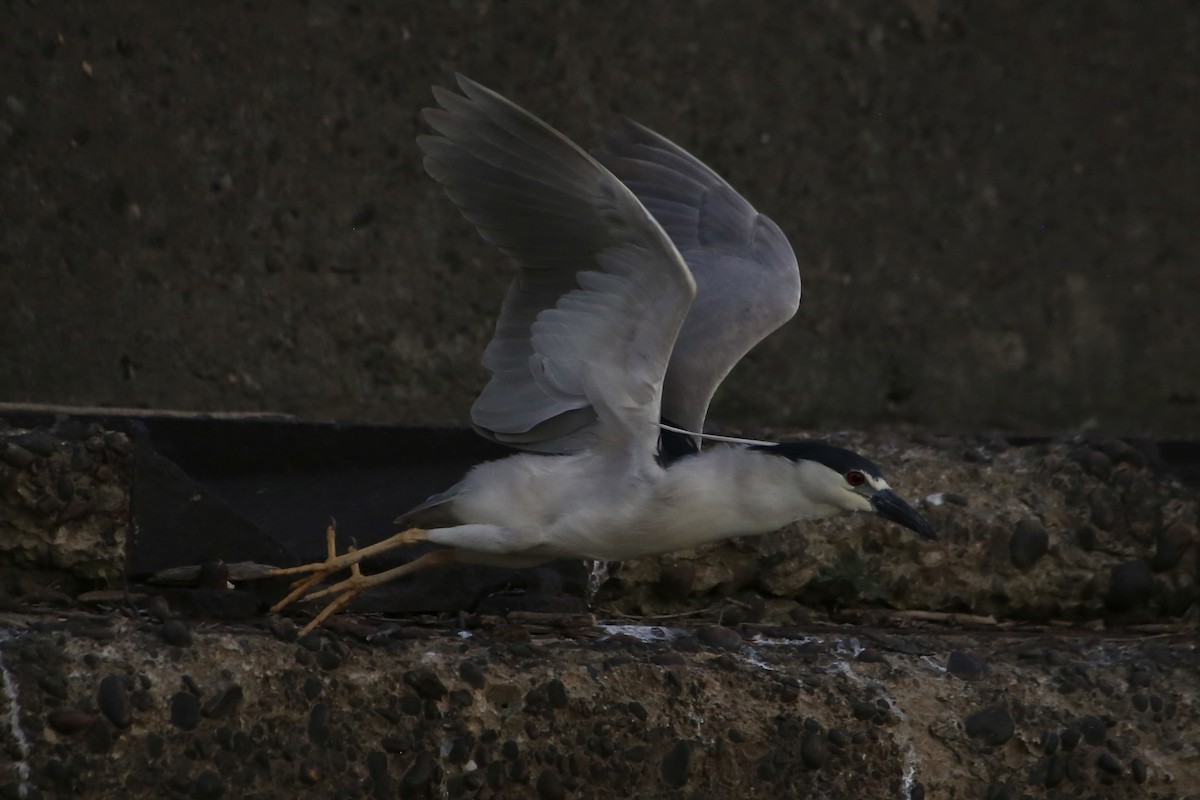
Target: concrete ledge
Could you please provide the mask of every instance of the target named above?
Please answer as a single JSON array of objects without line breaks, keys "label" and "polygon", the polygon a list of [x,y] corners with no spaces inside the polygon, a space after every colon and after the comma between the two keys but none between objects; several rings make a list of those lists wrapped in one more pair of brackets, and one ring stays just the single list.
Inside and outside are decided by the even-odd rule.
[{"label": "concrete ledge", "polygon": [[488,620],[471,630],[407,627],[374,642],[327,634],[294,641],[295,628],[284,621],[258,626],[159,624],[110,614],[5,618],[3,715],[6,765],[0,767],[0,793],[5,797],[545,797],[1009,797],[1046,790],[1126,797],[1181,797],[1200,783],[1199,710],[1194,677],[1200,664],[1194,638],[1100,635],[1079,631],[1009,633],[835,629],[580,627]]}]

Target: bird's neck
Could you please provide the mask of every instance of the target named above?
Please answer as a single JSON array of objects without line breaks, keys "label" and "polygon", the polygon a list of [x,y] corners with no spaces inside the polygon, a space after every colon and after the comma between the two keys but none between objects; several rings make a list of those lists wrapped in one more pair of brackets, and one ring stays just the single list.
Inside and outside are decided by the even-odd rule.
[{"label": "bird's neck", "polygon": [[686,547],[717,541],[734,536],[771,532],[797,520],[821,518],[837,513],[839,509],[802,496],[797,480],[795,464],[785,459],[746,447],[720,445],[674,463],[668,468],[660,486],[659,509],[663,516],[660,522],[663,529],[670,529],[683,539],[677,546]]}]

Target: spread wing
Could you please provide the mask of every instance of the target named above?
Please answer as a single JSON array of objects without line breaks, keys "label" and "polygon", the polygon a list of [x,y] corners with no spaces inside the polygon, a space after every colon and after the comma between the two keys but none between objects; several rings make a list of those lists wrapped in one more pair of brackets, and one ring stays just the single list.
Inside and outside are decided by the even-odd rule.
[{"label": "spread wing", "polygon": [[799,308],[800,280],[796,258],[784,234],[773,221],[761,214],[706,165],[670,141],[639,124],[626,120],[620,129],[607,135],[596,157],[631,190],[662,227],[682,255],[696,282],[697,293],[671,357],[663,389],[662,420],[690,431],[701,432],[712,395],[734,365],[760,341],[791,318]]},{"label": "spread wing", "polygon": [[630,449],[651,457],[657,442],[662,387],[670,355],[696,290],[687,266],[662,229],[628,189],[593,158],[544,122],[492,91],[458,75],[462,95],[435,87],[438,109],[426,109],[424,118],[439,135],[418,137],[426,168],[484,237],[514,259],[520,269],[506,296],[483,362],[493,375],[471,410],[476,430],[491,440],[538,452],[572,452],[586,446]]}]

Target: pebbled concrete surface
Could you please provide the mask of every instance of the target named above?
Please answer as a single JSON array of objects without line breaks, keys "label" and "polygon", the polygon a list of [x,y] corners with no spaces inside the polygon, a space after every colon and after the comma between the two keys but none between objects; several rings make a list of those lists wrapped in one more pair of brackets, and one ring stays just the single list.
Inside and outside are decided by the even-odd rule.
[{"label": "pebbled concrete surface", "polygon": [[778,629],[759,631],[718,627],[553,628],[495,620],[466,632],[450,628],[409,629],[370,643],[349,637],[312,635],[296,642],[294,628],[211,625],[190,629],[177,621],[164,625],[111,615],[105,616],[22,619],[1,644],[0,739],[14,758],[0,762],[0,789],[6,797],[398,797],[560,798],[661,797],[1060,797],[1192,798],[1198,782],[1195,639],[1094,636],[1090,634]]},{"label": "pebbled concrete surface", "polygon": [[186,588],[124,581],[120,570],[149,539],[167,537],[144,513],[148,493],[163,493],[160,521],[185,516],[203,489],[172,494],[145,485],[143,440],[68,419],[48,429],[0,429],[0,753],[0,798],[105,797],[808,797],[1194,797],[1199,774],[1196,623],[1200,562],[1194,465],[1178,447],[1100,438],[1020,444],[993,437],[849,435],[844,443],[887,457],[899,489],[921,506],[942,537],[927,543],[869,516],[837,519],[621,566],[589,601],[562,584],[507,586],[446,613],[446,596],[474,579],[458,570],[430,574],[425,608],[444,613],[344,613],[301,640],[294,621],[262,611],[284,588],[219,570],[231,530],[201,531],[176,545],[181,558],[210,558]]},{"label": "pebbled concrete surface", "polygon": [[801,259],[806,295],[799,318],[737,369],[716,407],[715,422],[865,428],[906,423],[946,430],[1100,428],[1127,434],[1192,435],[1200,432],[1200,371],[1194,369],[1200,168],[1193,135],[1200,126],[1200,9],[1192,2],[1051,6],[1031,0],[970,5],[956,2],[608,4],[541,2],[364,4],[317,1],[230,6],[162,3],[133,12],[120,4],[7,4],[0,12],[0,298],[0,398],[4,400],[225,410],[269,409],[322,418],[461,421],[485,376],[476,364],[511,271],[501,256],[481,244],[421,170],[413,138],[431,85],[460,70],[508,94],[585,144],[621,113],[662,130],[712,164],[789,233]]}]

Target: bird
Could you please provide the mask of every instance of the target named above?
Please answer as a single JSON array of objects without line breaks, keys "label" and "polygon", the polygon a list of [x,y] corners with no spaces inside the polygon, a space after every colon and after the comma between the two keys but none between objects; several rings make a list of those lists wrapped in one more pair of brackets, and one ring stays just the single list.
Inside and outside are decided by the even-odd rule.
[{"label": "bird", "polygon": [[[436,105],[422,113],[433,133],[417,137],[425,169],[483,238],[513,259],[518,267],[481,360],[491,376],[470,410],[475,432],[516,452],[473,467],[461,481],[396,518],[399,533],[369,546],[337,553],[335,525],[327,527],[325,560],[276,570],[275,575],[302,576],[272,609],[275,613],[300,598],[333,598],[304,629],[305,634],[348,605],[361,591],[422,569],[455,562],[526,568],[560,558],[618,561],[690,548],[849,512],[873,512],[928,539],[937,538],[931,526],[890,487],[879,467],[864,456],[819,440],[768,442],[704,434],[708,406],[719,385],[746,353],[797,313],[801,291],[798,262],[785,234],[706,165],[673,142],[632,120],[623,120],[591,154],[521,106],[460,74],[456,91],[434,86]],[[375,575],[361,572],[360,562],[382,552],[425,543],[438,546],[406,563]],[[349,578],[319,589],[329,575],[350,568]]]}]

